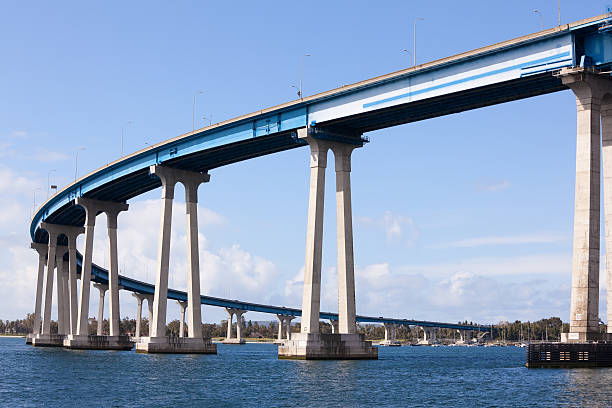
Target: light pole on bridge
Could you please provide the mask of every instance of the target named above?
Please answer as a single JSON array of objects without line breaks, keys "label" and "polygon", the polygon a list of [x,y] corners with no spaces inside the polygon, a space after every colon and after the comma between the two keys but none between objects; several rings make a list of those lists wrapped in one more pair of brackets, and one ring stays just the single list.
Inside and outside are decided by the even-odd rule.
[{"label": "light pole on bridge", "polygon": [[192,132],[195,132],[195,118],[196,100],[197,96],[203,94],[204,92],[200,90],[198,93],[194,94],[193,98],[192,113]]},{"label": "light pole on bridge", "polygon": [[418,17],[416,19],[415,17],[413,28],[413,54],[412,52],[413,58],[413,66],[416,66],[416,29],[417,21],[423,21],[424,19],[425,18]]},{"label": "light pole on bridge", "polygon": [[303,61],[304,57],[309,57],[312,55],[307,53],[307,54],[302,55],[300,58],[300,73],[299,71],[300,77],[300,86],[299,90],[298,95],[300,99],[303,99],[303,86],[302,81],[303,65]]},{"label": "light pole on bridge", "polygon": [[539,16],[540,24],[540,31],[544,30],[543,29],[543,16],[541,12],[539,10],[535,9],[532,11]]},{"label": "light pole on bridge", "polygon": [[78,161],[78,152],[86,149],[85,147],[81,146],[75,150],[75,172],[74,176],[75,182],[77,179]]},{"label": "light pole on bridge", "polygon": [[127,121],[124,126],[121,127],[121,156],[119,157],[123,157],[124,149],[124,137],[125,129],[132,123],[131,119],[130,121]]},{"label": "light pole on bridge", "polygon": [[50,177],[51,173],[56,172],[56,169],[53,169],[48,171],[47,191],[47,199],[49,198],[50,186]]}]

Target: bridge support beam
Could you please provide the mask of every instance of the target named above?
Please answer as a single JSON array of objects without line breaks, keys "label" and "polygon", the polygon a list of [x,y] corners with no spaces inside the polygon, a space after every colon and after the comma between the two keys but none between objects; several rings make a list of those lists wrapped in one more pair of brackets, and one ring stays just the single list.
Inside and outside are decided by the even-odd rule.
[{"label": "bridge support beam", "polygon": [[142,314],[142,310],[143,300],[146,299],[146,295],[141,294],[133,292],[132,296],[136,298],[137,302],[137,312],[136,323],[135,332],[133,336],[135,338],[139,338],[141,335]]},{"label": "bridge support beam", "polygon": [[[56,267],[56,258],[58,233],[54,230],[50,228],[47,230],[48,234],[47,263],[44,306],[42,328],[40,332],[33,337],[31,342],[33,346],[52,347],[57,347],[62,345],[63,335],[59,334],[51,334],[51,315],[53,292],[54,271]],[[58,329],[59,327],[59,319],[62,314],[58,306]],[[62,288],[60,282],[58,282],[58,288]]]},{"label": "bridge support beam", "polygon": [[104,307],[106,290],[107,291],[109,286],[105,285],[96,283],[92,285],[99,291],[99,303],[97,319],[97,336],[102,336],[103,334]]},{"label": "bridge support beam", "polygon": [[[162,205],[158,254],[158,260],[153,309],[153,319],[150,323],[149,337],[142,337],[136,347],[136,351],[144,353],[185,353],[216,354],[216,346],[210,340],[202,338],[201,324],[200,280],[197,215],[197,190],[200,184],[209,181],[210,177],[207,173],[200,173],[181,170],[162,166],[155,165],[150,167],[150,173],[156,176],[161,180],[162,188]],[[180,182],[185,186],[185,193],[187,224],[188,284],[188,298],[187,302],[188,318],[188,338],[170,339],[166,334],[167,301],[171,231],[172,209],[175,185]]]},{"label": "bridge support beam", "polygon": [[401,346],[400,342],[396,340],[396,324],[392,323],[384,323],[383,326],[384,326],[385,336],[384,341],[380,342],[379,345],[384,346]]},{"label": "bridge support beam", "polygon": [[335,334],[339,333],[339,327],[338,320],[330,320],[330,324],[332,329],[332,334]]},{"label": "bridge support beam", "polygon": [[[604,125],[603,143],[604,159],[604,174],[606,245],[606,257],[612,257],[612,236],[610,230],[612,226],[612,157],[611,134],[609,114],[612,95],[612,81],[603,77],[579,68],[563,69],[560,76],[564,84],[574,92],[577,104],[577,137],[573,256],[570,319],[570,332],[562,334],[562,342],[581,342],[601,340],[608,336],[599,333],[599,267],[600,245],[600,184],[601,150],[600,119]],[[609,276],[612,264],[609,259],[606,266]],[[605,99],[606,106],[602,115],[602,105]]]},{"label": "bridge support beam", "polygon": [[[227,334],[226,339],[221,343],[228,344],[245,344],[245,340],[241,338],[242,319],[242,315],[247,311],[234,308],[225,308],[228,315],[228,319]],[[236,337],[233,337],[232,323],[234,314],[236,317]]]},{"label": "bridge support beam", "polygon": [[[298,137],[306,141],[310,147],[310,166],[311,170],[303,295],[301,333],[297,333],[278,348],[279,358],[298,359],[377,359],[377,349],[356,332],[356,320],[352,220],[350,176],[351,165],[350,159],[352,151],[363,144],[360,135],[317,137],[316,133],[304,128],[298,130]],[[338,260],[338,298],[339,332],[332,334],[320,334],[319,329],[324,198],[325,190],[325,176],[328,150],[332,150],[335,156]]]},{"label": "bridge support beam", "polygon": [[[117,244],[117,217],[120,212],[126,211],[129,207],[126,203],[96,200],[82,197],[78,197],[75,204],[85,209],[85,244],[81,274],[81,289],[76,332],[68,335],[64,342],[64,347],[72,349],[130,350],[133,346],[127,335],[120,335],[119,318],[120,314],[119,303],[118,263]],[[101,213],[105,213],[107,217],[107,224],[109,259],[108,283],[109,297],[109,336],[102,336],[101,331],[103,320],[103,296],[101,292],[101,307],[98,312],[98,336],[90,336],[88,332],[88,325],[94,231],[96,216]]]},{"label": "bridge support beam", "polygon": [[26,344],[32,344],[32,338],[41,332],[41,318],[42,296],[47,251],[48,245],[37,243],[32,243],[31,248],[37,251],[38,257],[38,261],[37,284],[36,289],[34,313],[33,332],[26,337]]},{"label": "bridge support beam", "polygon": [[180,310],[180,320],[179,337],[184,337],[185,316],[185,314],[187,307],[187,302],[183,301],[177,301],[178,306],[179,304]]}]

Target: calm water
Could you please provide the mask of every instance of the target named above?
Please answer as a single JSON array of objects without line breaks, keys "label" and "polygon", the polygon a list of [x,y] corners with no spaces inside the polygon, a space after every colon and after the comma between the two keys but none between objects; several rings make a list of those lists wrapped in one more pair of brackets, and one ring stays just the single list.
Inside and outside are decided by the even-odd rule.
[{"label": "calm water", "polygon": [[266,344],[249,344],[242,346],[218,345],[218,356],[144,355],[131,352],[83,351],[26,347],[22,339],[0,338],[0,406],[170,406],[217,406],[222,407],[245,406],[268,407],[307,406],[487,406],[491,407],[504,406],[569,406],[612,407],[612,369],[528,369],[524,367],[525,349],[514,348],[418,347],[379,348],[379,361],[278,361],[275,346]]}]

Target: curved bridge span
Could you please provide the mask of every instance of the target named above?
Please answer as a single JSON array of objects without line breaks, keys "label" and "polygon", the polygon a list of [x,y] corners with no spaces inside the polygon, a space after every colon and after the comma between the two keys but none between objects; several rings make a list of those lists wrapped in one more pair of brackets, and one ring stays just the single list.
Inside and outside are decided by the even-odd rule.
[{"label": "curved bridge span", "polygon": [[[224,121],[162,142],[119,159],[82,177],[59,191],[37,210],[29,226],[33,245],[39,252],[39,268],[35,318],[40,319],[44,263],[47,267],[47,286],[53,287],[53,271],[57,262],[58,276],[64,260],[68,259],[69,278],[63,283],[68,301],[64,331],[69,337],[86,335],[90,280],[109,285],[111,337],[118,332],[118,287],[138,293],[154,295],[155,308],[149,346],[144,346],[143,351],[152,352],[156,338],[164,336],[167,298],[188,302],[190,338],[197,337],[201,320],[198,304],[302,317],[302,332],[296,341],[279,350],[279,356],[305,358],[375,358],[376,353],[356,337],[355,322],[374,322],[485,331],[489,328],[412,320],[357,316],[355,310],[351,193],[350,188],[351,152],[370,140],[363,135],[370,131],[572,88],[579,99],[585,87],[606,86],[612,61],[612,16],[603,15],[543,31],[353,84]],[[210,181],[209,171],[228,164],[309,145],[311,176],[306,249],[305,286],[302,310],[209,297],[200,295],[197,231],[197,191],[199,184]],[[117,274],[117,214],[128,209],[127,200],[162,186],[162,213],[157,277],[155,286]],[[339,314],[320,312],[321,250],[325,173],[329,149],[335,156],[338,238]],[[185,184],[188,230],[188,292],[181,292],[167,287],[172,207],[175,183]],[[104,212],[108,218],[110,261],[109,272],[91,263],[95,217]],[[343,343],[350,344],[341,356],[324,349],[336,341],[317,337],[319,318],[337,321]],[[77,269],[76,236],[85,231],[85,250],[78,257],[83,272],[77,319],[76,273]],[[46,288],[43,333],[49,328],[51,292]],[[588,248],[589,244],[575,243],[576,248]],[[581,174],[587,184],[592,174]],[[592,316],[582,311],[575,316]],[[599,158],[584,158],[599,163]],[[588,208],[582,214],[591,214]]]}]

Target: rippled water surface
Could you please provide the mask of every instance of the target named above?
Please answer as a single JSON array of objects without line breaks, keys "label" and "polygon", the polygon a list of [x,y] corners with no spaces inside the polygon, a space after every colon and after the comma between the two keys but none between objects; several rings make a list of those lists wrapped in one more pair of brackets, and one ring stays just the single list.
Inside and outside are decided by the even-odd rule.
[{"label": "rippled water surface", "polygon": [[276,346],[268,344],[249,344],[241,346],[218,345],[218,355],[191,356],[185,355],[143,355],[132,352],[74,351],[26,346],[23,339],[0,338],[0,406],[217,406],[222,407],[245,406],[268,407],[307,406],[491,406],[531,407],[581,406],[612,407],[612,369],[528,369],[524,367],[526,349],[490,347],[403,347],[379,348],[379,361],[278,361]]}]

